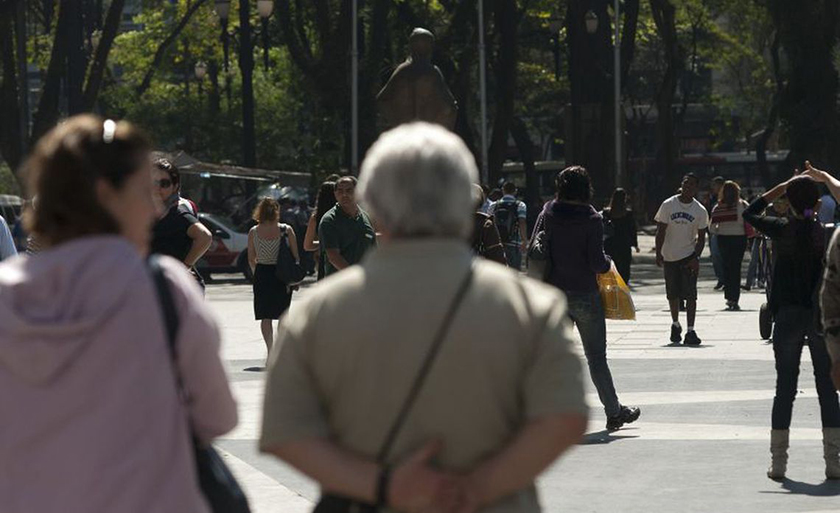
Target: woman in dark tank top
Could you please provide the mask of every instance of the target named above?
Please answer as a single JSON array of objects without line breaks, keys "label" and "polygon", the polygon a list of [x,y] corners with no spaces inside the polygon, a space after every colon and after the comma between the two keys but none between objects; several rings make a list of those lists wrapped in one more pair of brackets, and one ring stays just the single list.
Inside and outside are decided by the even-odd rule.
[{"label": "woman in dark tank top", "polygon": [[627,208],[627,195],[623,188],[616,188],[609,204],[601,213],[605,223],[604,252],[611,257],[617,269],[626,283],[630,283],[631,265],[631,248],[635,248],[636,252],[639,252],[636,221],[632,211]]}]

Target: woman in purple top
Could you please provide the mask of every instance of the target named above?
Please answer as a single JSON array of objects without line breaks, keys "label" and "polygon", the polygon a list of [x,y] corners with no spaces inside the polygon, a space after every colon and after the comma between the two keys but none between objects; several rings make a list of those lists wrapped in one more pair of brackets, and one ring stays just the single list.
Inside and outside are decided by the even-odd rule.
[{"label": "woman in purple top", "polygon": [[605,316],[595,275],[609,271],[613,262],[603,251],[603,217],[591,206],[592,188],[587,170],[579,166],[572,166],[561,171],[555,180],[556,198],[546,204],[538,219],[534,233],[544,229],[549,237],[549,246],[552,265],[547,281],[563,291],[567,296],[569,314],[579,331],[593,382],[605,409],[608,430],[615,430],[638,419],[640,415],[640,408],[623,406],[618,399],[606,356],[606,333]]},{"label": "woman in purple top", "polygon": [[68,119],[45,135],[35,146],[26,166],[38,204],[25,221],[41,248],[37,254],[12,258],[0,264],[0,403],[3,414],[0,441],[0,495],[3,513],[135,513],[166,512],[211,513],[200,489],[193,450],[193,437],[205,445],[235,427],[238,413],[219,354],[220,333],[198,287],[183,263],[165,256],[159,261],[181,326],[176,336],[177,361],[170,356],[162,308],[146,260],[158,208],[153,198],[150,143],[133,125],[81,114]]}]

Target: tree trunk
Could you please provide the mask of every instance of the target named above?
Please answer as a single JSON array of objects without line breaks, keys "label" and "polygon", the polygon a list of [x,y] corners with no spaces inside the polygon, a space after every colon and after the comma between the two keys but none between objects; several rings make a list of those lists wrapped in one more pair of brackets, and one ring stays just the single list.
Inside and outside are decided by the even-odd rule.
[{"label": "tree trunk", "polygon": [[471,122],[471,116],[473,105],[472,98],[473,86],[471,70],[476,59],[474,52],[466,51],[462,53],[458,63],[458,72],[454,79],[455,88],[453,92],[458,102],[458,116],[456,120],[455,132],[462,138],[475,157],[477,162],[480,160],[480,150],[476,142],[476,138],[474,128]]},{"label": "tree trunk", "polygon": [[316,17],[314,31],[321,42],[317,48],[317,54],[309,40],[309,29],[300,18],[300,5],[293,12],[289,0],[281,0],[276,3],[277,15],[291,59],[303,74],[312,91],[322,103],[331,110],[343,112],[349,101],[350,88],[348,79],[349,73],[348,42],[351,36],[350,17],[350,1],[342,1],[339,14],[334,20],[325,8]]},{"label": "tree trunk", "polygon": [[[621,98],[623,98],[629,80],[629,73],[635,57],[635,51],[640,4],[640,0],[626,0],[624,4],[624,12],[623,29],[621,35],[621,68],[620,72],[621,84]],[[633,170],[628,164],[633,146],[631,142],[632,132],[628,127],[625,108],[620,108],[621,123],[625,128],[623,132],[627,134],[623,141],[622,148],[623,153],[622,160],[624,173],[622,177],[624,184],[635,184],[636,180]]]},{"label": "tree trunk", "polygon": [[84,112],[83,93],[87,64],[86,52],[84,45],[83,5],[81,0],[64,0],[60,16],[67,18],[68,22],[62,41],[57,37],[56,42],[67,46],[66,74],[65,89],[66,93],[68,114],[72,115]]},{"label": "tree trunk", "polygon": [[28,65],[29,61],[27,43],[28,38],[27,27],[27,4],[23,1],[18,1],[17,10],[15,21],[15,29],[17,50],[16,54],[19,86],[18,92],[19,98],[18,106],[19,129],[18,135],[19,139],[20,151],[24,156],[27,152],[29,147],[28,142],[29,124],[31,117],[31,112],[29,100]]},{"label": "tree trunk", "polygon": [[780,58],[780,42],[779,31],[777,30],[774,35],[773,41],[771,47],[771,55],[773,72],[776,88],[774,92],[773,98],[766,125],[756,143],[756,151],[757,165],[762,182],[767,186],[771,184],[773,179],[771,175],[766,156],[767,145],[770,139],[777,128],[781,98],[783,91],[783,81],[781,73]]},{"label": "tree trunk", "polygon": [[3,157],[13,170],[18,167],[22,159],[22,142],[25,136],[20,131],[20,124],[18,104],[19,96],[19,86],[15,55],[14,9],[0,13],[0,58],[2,58],[2,82],[0,82],[0,110],[5,113],[0,118],[0,151]]},{"label": "tree trunk", "polygon": [[83,110],[88,111],[93,110],[101,88],[105,72],[107,68],[107,61],[114,40],[117,35],[119,28],[125,3],[125,0],[112,0],[111,4],[109,8],[99,42],[95,50],[94,58],[84,91],[83,102]]},{"label": "tree trunk", "polygon": [[360,37],[360,41],[370,40],[366,46],[368,51],[360,55],[361,67],[364,71],[360,74],[359,135],[359,154],[362,158],[378,136],[377,121],[376,95],[388,79],[392,61],[389,24],[391,0],[374,0],[371,8],[370,25],[364,33],[367,37]]},{"label": "tree trunk", "polygon": [[672,108],[675,97],[679,74],[683,66],[682,56],[677,37],[675,18],[675,6],[668,0],[650,0],[651,9],[656,27],[663,44],[665,54],[666,70],[656,96],[657,116],[656,130],[657,147],[655,171],[658,178],[652,183],[659,186],[660,190],[653,189],[653,193],[661,198],[675,191],[679,181],[678,171],[675,166],[678,149],[676,143],[676,138],[674,120]]},{"label": "tree trunk", "polygon": [[621,80],[622,88],[626,87],[628,81],[629,71],[635,56],[635,48],[640,4],[639,0],[626,0],[624,3],[624,17],[623,28],[621,36]]},{"label": "tree trunk", "polygon": [[[69,18],[59,14],[48,68],[43,81],[43,87],[37,110],[34,116],[32,132],[30,142],[36,141],[56,123],[60,116],[60,105],[61,83],[65,65],[66,53],[66,48],[63,42]],[[65,9],[63,3],[59,10]]]},{"label": "tree trunk", "polygon": [[833,58],[836,45],[840,7],[836,1],[802,0],[793,3],[782,0],[771,0],[771,6],[776,28],[780,32],[781,44],[787,58],[787,71],[780,109],[780,117],[788,128],[791,152],[788,162],[793,166],[801,166],[803,161],[807,159],[826,167],[837,169],[840,165],[840,147],[837,143],[840,133],[837,102],[838,96],[838,75]]},{"label": "tree trunk", "polygon": [[[568,39],[570,79],[571,85],[571,110],[567,110],[566,131],[566,163],[585,166],[589,171],[597,196],[605,195],[614,181],[610,172],[613,168],[613,86],[613,61],[611,33],[612,29],[607,10],[607,2],[592,3],[585,0],[571,0],[567,3],[566,24]],[[585,18],[590,8],[599,19],[598,29],[592,35],[587,31]]]},{"label": "tree trunk", "polygon": [[[477,6],[475,2],[461,2],[451,6],[452,17],[446,33],[439,38],[435,53],[436,60],[458,103],[458,113],[454,130],[463,140],[475,157],[477,163],[481,158],[479,146],[476,142],[476,133],[473,124],[474,117],[472,113],[476,86],[473,81],[478,52],[468,43],[477,40]],[[398,11],[410,26],[419,24],[419,21],[409,22],[414,18],[403,2]]]},{"label": "tree trunk", "polygon": [[499,0],[496,4],[494,12],[495,29],[499,35],[497,52],[498,56],[494,66],[495,76],[496,105],[491,142],[488,153],[488,165],[491,184],[497,183],[501,176],[502,167],[506,156],[508,145],[508,136],[514,112],[514,100],[516,92],[517,70],[518,23],[520,19],[515,0]]},{"label": "tree trunk", "polygon": [[253,87],[254,51],[250,21],[250,5],[249,0],[239,0],[240,24],[240,44],[239,65],[242,76],[242,118],[243,122],[242,137],[242,161],[244,166],[252,168],[256,167],[256,147],[254,94]]},{"label": "tree trunk", "polygon": [[510,131],[518,150],[520,159],[522,161],[525,177],[525,203],[527,206],[527,221],[528,233],[531,233],[542,206],[539,194],[539,178],[536,170],[534,152],[534,145],[528,132],[527,127],[523,120],[519,116],[512,119]]}]

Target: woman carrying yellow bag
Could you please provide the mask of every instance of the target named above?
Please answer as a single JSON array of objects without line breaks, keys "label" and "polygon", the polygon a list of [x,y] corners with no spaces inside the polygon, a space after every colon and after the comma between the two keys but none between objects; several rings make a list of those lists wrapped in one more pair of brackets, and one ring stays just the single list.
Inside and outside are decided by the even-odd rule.
[{"label": "woman carrying yellow bag", "polygon": [[532,238],[542,236],[547,239],[548,271],[545,281],[561,289],[567,297],[569,315],[579,331],[591,378],[596,388],[607,417],[607,430],[615,430],[638,419],[640,415],[640,408],[623,406],[618,399],[606,355],[606,331],[605,314],[596,276],[601,273],[609,273],[614,268],[610,259],[605,255],[603,245],[603,218],[590,204],[592,190],[589,175],[584,167],[574,166],[562,171],[555,180],[557,193],[556,199],[547,203],[539,217]]},{"label": "woman carrying yellow bag", "polygon": [[619,320],[635,320],[635,306],[629,288],[624,281],[613,262],[609,271],[605,273],[596,275],[600,295],[606,319]]}]

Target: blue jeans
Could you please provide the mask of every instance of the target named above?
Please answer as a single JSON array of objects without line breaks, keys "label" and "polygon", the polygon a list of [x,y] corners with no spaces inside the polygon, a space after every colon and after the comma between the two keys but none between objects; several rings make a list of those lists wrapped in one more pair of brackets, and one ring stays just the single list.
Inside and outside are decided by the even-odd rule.
[{"label": "blue jeans", "polygon": [[823,337],[815,331],[815,312],[809,308],[794,306],[782,306],[775,315],[775,325],[773,331],[773,344],[777,377],[775,394],[772,411],[772,429],[786,430],[790,427],[794,401],[796,397],[801,355],[806,338],[811,356],[823,427],[840,427],[840,403],[830,377],[831,363]]},{"label": "blue jeans", "polygon": [[755,283],[756,274],[757,274],[760,257],[760,247],[761,239],[757,237],[752,240],[751,258],[747,273],[746,284],[746,288],[752,288]]},{"label": "blue jeans", "polygon": [[521,247],[519,243],[513,244],[508,243],[504,245],[504,248],[507,260],[508,266],[518,271],[521,271],[522,257]]},{"label": "blue jeans", "polygon": [[714,273],[717,279],[718,283],[723,283],[723,263],[718,241],[718,236],[714,234],[711,234],[709,244]]},{"label": "blue jeans", "polygon": [[569,316],[577,327],[580,334],[592,381],[596,388],[601,402],[608,417],[617,415],[621,408],[606,357],[606,332],[605,317],[599,291],[581,293],[571,292],[566,292]]}]

